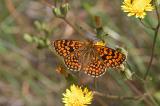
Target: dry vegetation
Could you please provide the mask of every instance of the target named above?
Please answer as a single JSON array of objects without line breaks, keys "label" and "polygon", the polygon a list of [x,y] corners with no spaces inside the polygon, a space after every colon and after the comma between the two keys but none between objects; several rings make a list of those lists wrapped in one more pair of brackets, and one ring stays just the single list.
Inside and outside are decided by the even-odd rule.
[{"label": "dry vegetation", "polygon": [[[0,106],[63,106],[62,101],[62,94],[69,85],[74,82],[77,82],[87,86],[91,89],[94,89],[94,79],[82,73],[80,73],[79,77],[66,79],[65,76],[57,72],[56,68],[58,64],[64,65],[62,59],[46,45],[49,40],[60,39],[70,39],[85,40],[86,32],[80,29],[80,33],[71,25],[80,26],[85,30],[89,32],[95,32],[95,25],[94,16],[97,15],[101,17],[103,27],[105,32],[109,33],[110,36],[106,37],[107,45],[114,48],[118,45],[124,48],[128,51],[128,55],[126,67],[133,73],[132,80],[125,77],[119,72],[114,70],[108,70],[103,76],[98,78],[97,83],[97,90],[105,95],[103,95],[96,92],[96,95],[91,106],[159,106],[160,104],[160,36],[158,36],[154,51],[154,56],[148,77],[144,80],[143,79],[147,69],[151,54],[154,35],[154,31],[146,27],[137,19],[133,17],[128,18],[124,12],[121,9],[122,0],[68,0],[70,5],[70,9],[67,15],[67,20],[64,20],[53,15],[50,5],[55,5],[53,0],[0,0],[0,73]],[[156,26],[157,22],[157,19],[155,11],[149,13],[142,22],[148,25]],[[71,73],[75,76],[78,76],[77,73]],[[29,38],[31,34],[32,38]]]}]

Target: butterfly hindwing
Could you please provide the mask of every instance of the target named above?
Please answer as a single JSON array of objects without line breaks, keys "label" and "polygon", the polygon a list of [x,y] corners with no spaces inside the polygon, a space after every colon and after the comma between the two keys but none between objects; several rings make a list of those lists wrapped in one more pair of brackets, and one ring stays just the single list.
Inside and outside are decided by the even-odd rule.
[{"label": "butterfly hindwing", "polygon": [[80,55],[79,51],[76,51],[69,54],[69,55],[64,58],[65,65],[66,65],[68,69],[75,71],[79,71],[81,67],[81,63],[80,65],[79,60]]},{"label": "butterfly hindwing", "polygon": [[92,58],[90,62],[86,65],[84,66],[82,70],[87,74],[91,76],[96,77],[100,76],[105,73],[106,69],[105,64],[97,57],[93,57],[95,58]]}]

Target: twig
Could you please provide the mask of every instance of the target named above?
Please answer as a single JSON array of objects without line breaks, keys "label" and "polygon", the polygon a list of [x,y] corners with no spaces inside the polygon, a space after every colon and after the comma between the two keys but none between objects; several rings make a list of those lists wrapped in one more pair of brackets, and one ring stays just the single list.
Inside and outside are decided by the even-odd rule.
[{"label": "twig", "polygon": [[70,26],[78,33],[83,36],[84,36],[84,33],[83,33],[75,26],[67,19],[65,18],[61,18]]},{"label": "twig", "polygon": [[147,84],[144,84],[144,88],[146,93],[148,93],[148,97],[152,102],[154,106],[159,106],[158,103],[153,96],[149,91],[148,86]]},{"label": "twig", "polygon": [[[68,20],[66,16],[64,17],[56,17],[59,18],[66,22],[69,26],[73,28],[74,30],[75,31],[80,35],[84,37],[86,37],[92,39],[94,41],[96,41],[98,39],[94,36],[96,36],[95,33],[90,32],[83,29],[83,27],[81,30],[81,26],[80,28],[77,23],[74,23],[74,24]],[[56,4],[55,6],[51,4],[46,0],[43,0],[43,1],[48,7],[52,8],[52,9],[56,7]],[[66,2],[67,2],[67,0],[63,1]]]},{"label": "twig", "polygon": [[139,19],[142,25],[145,27],[154,31],[155,29],[155,28],[146,24],[140,19]]},{"label": "twig", "polygon": [[5,3],[7,8],[10,13],[14,18],[17,23],[21,25],[23,22],[22,17],[21,19],[21,14],[18,13],[20,12],[17,12],[15,7],[12,1],[13,0],[6,0]]},{"label": "twig", "polygon": [[76,24],[74,26],[69,20],[65,18],[60,18],[62,19],[69,25],[80,35],[85,38],[90,40],[90,39],[94,41],[99,41],[99,39],[97,38],[95,33],[88,31],[80,27],[78,29],[78,26],[75,26],[79,24],[74,23]]},{"label": "twig", "polygon": [[48,0],[43,0],[42,2],[46,4],[47,6],[51,8],[55,8],[55,6],[51,4]]},{"label": "twig", "polygon": [[156,10],[157,17],[158,19],[158,23],[155,29],[153,30],[155,31],[154,36],[153,43],[152,47],[151,56],[147,70],[144,76],[145,81],[148,75],[152,64],[154,53],[156,41],[158,34],[158,33],[160,26],[160,16],[158,11],[158,7],[157,6],[156,1],[154,1]]},{"label": "twig", "polygon": [[121,100],[138,100],[142,99],[146,96],[149,94],[144,93],[143,95],[137,96],[121,96],[113,95],[103,94],[99,92],[95,91],[94,90],[93,94],[96,95],[100,96],[105,97],[108,99]]},{"label": "twig", "polygon": [[30,28],[30,25],[28,19],[22,15],[19,11],[17,11],[15,6],[13,2],[13,0],[6,0],[5,2],[6,8],[7,6],[8,11],[15,20],[15,21],[17,24],[22,26],[26,28],[23,29]]},{"label": "twig", "polygon": [[154,38],[152,47],[151,56],[147,70],[145,74],[144,79],[146,80],[147,77],[151,66],[152,64],[154,53],[154,52],[156,41],[157,38],[160,25],[160,24],[158,24],[155,30]]},{"label": "twig", "polygon": [[154,0],[156,12],[158,21],[159,24],[160,22],[160,15],[158,10],[158,6],[155,0]]},{"label": "twig", "polygon": [[[15,21],[17,25],[21,26],[19,27],[21,32],[32,32],[32,28],[28,19],[29,18],[24,17],[18,10],[17,12],[17,9],[13,2],[13,0],[5,0],[5,4],[7,8],[8,11]],[[20,5],[19,7],[21,7]]]},{"label": "twig", "polygon": [[[134,94],[139,95],[143,95],[144,93],[145,92],[143,92],[139,89],[137,88],[135,84],[131,83],[130,81],[126,81],[126,83]],[[143,98],[145,99],[143,99],[145,104],[148,106],[153,106],[153,103],[151,103],[150,99],[146,97]],[[145,93],[145,94],[146,94],[147,93]]]}]

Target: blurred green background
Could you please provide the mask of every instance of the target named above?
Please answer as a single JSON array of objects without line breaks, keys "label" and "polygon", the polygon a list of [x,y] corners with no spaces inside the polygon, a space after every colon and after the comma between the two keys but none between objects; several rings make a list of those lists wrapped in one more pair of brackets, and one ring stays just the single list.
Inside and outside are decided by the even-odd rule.
[{"label": "blurred green background", "polygon": [[[28,42],[24,39],[24,35],[32,35],[36,38],[53,40],[58,39],[75,39],[82,40],[84,39],[67,24],[62,20],[54,16],[51,9],[43,0],[0,0],[0,106],[63,106],[61,99],[63,93],[70,83],[64,78],[64,76],[56,72],[56,66],[59,64],[63,64],[62,59],[59,57],[47,47],[38,47],[36,43],[32,43]],[[127,61],[130,67],[131,72],[134,73],[133,80],[127,80],[123,75],[116,71],[109,70],[106,74],[98,78],[97,89],[100,92],[106,94],[122,96],[138,96],[147,92],[149,96],[144,98],[141,100],[114,100],[103,97],[95,96],[91,106],[156,106],[160,105],[160,36],[158,36],[156,45],[154,58],[147,82],[144,83],[142,80],[146,71],[150,57],[153,40],[153,31],[144,27],[139,20],[133,17],[127,17],[126,15],[121,9],[122,0],[68,0],[71,7],[67,16],[68,20],[79,25],[84,29],[91,30],[95,29],[94,18],[95,14],[102,18],[102,23],[104,27],[104,31],[108,32],[112,37],[106,37],[108,46],[115,48],[117,45],[125,48],[128,52],[128,56]],[[78,80],[92,89],[94,84],[92,78],[82,73]],[[144,20],[146,24],[155,26],[157,22],[154,11],[149,13]],[[48,0],[48,3],[54,4],[53,0]]]}]

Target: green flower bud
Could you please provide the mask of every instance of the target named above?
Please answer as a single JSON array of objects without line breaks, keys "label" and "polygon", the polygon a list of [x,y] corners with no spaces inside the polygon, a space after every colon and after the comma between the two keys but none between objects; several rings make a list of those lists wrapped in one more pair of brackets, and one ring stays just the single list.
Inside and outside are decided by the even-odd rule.
[{"label": "green flower bud", "polygon": [[69,4],[67,3],[64,4],[59,7],[53,8],[53,10],[52,11],[54,15],[60,18],[65,18],[67,13],[68,13],[69,8]]},{"label": "green flower bud", "polygon": [[64,17],[65,17],[69,10],[69,5],[70,4],[66,3],[64,4],[60,7],[61,15],[62,13]]},{"label": "green flower bud", "polygon": [[52,11],[55,16],[58,17],[62,18],[63,17],[59,8],[54,8]]},{"label": "green flower bud", "polygon": [[27,33],[24,34],[24,38],[27,42],[31,42],[29,43],[33,42],[33,40],[32,36]]}]

